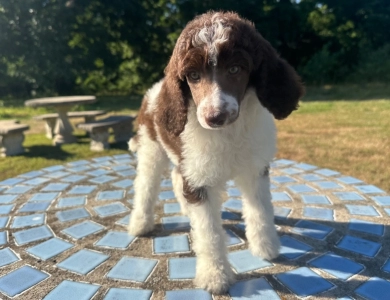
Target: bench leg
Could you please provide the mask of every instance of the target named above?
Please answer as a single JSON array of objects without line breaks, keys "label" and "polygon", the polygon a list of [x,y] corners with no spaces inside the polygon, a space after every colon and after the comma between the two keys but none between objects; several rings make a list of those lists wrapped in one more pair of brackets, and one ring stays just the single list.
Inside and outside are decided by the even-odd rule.
[{"label": "bench leg", "polygon": [[24,149],[22,145],[23,142],[25,137],[23,133],[24,132],[15,132],[17,133],[12,133],[5,135],[0,135],[0,157],[4,157],[24,153]]},{"label": "bench leg", "polygon": [[73,128],[68,118],[67,113],[70,110],[71,106],[58,106],[56,108],[58,112],[58,117],[55,128],[55,136],[53,142],[54,145],[59,145],[67,143],[73,143],[77,142],[77,140],[75,136],[73,136],[72,131],[73,133]]},{"label": "bench leg", "polygon": [[55,134],[54,133],[56,122],[57,118],[47,118],[49,119],[45,119],[45,123],[46,137],[50,139],[53,139]]},{"label": "bench leg", "polygon": [[116,125],[112,126],[113,131],[114,135],[115,142],[129,142],[130,139],[132,135],[133,128],[132,124],[132,120],[126,122],[122,122]]},{"label": "bench leg", "polygon": [[108,128],[101,128],[97,129],[93,129],[90,133],[91,143],[90,150],[93,151],[103,151],[104,149],[108,149],[110,148],[108,140],[109,138],[109,133]]}]

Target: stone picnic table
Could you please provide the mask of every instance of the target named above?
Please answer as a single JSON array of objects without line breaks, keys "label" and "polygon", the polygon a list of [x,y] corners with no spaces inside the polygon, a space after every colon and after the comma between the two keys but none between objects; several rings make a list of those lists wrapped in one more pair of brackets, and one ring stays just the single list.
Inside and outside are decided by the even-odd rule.
[{"label": "stone picnic table", "polygon": [[126,228],[131,216],[134,195],[133,184],[136,174],[137,157],[126,154],[121,154],[76,161],[33,171],[0,181],[0,299],[84,300],[93,299],[116,300],[254,300],[259,299],[286,300],[297,299],[380,300],[390,299],[390,195],[377,187],[333,170],[284,159],[273,161],[270,170],[272,201],[277,229],[282,245],[279,257],[271,261],[254,256],[249,252],[243,220],[241,194],[234,181],[227,182],[221,214],[223,226],[227,233],[228,258],[238,280],[225,295],[212,295],[194,285],[196,258],[191,239],[189,218],[180,214],[180,206],[174,196],[171,179],[165,176],[161,179],[161,189],[155,212],[155,229],[144,237],[135,237],[128,234]]},{"label": "stone picnic table", "polygon": [[55,136],[53,140],[53,145],[59,145],[67,143],[72,143],[76,142],[76,137],[72,134],[73,128],[69,120],[68,113],[73,106],[80,104],[89,104],[93,103],[97,101],[95,96],[68,96],[64,97],[57,97],[39,98],[25,101],[25,105],[29,107],[42,107],[46,106],[55,108],[58,113],[58,116],[54,132]]}]

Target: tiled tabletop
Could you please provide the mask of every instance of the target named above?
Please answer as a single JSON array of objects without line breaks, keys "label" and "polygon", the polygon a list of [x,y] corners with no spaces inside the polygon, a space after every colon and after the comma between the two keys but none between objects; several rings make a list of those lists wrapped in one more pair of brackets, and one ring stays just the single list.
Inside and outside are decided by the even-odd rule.
[{"label": "tiled tabletop", "polygon": [[283,159],[273,161],[271,168],[271,188],[276,224],[282,244],[279,257],[270,262],[250,253],[245,235],[245,224],[241,216],[242,204],[241,193],[233,181],[227,182],[225,200],[221,208],[221,215],[227,236],[228,259],[238,279],[226,295],[215,296],[196,287],[191,280],[195,277],[196,257],[192,246],[189,218],[180,214],[180,205],[176,202],[170,177],[163,177],[155,217],[156,229],[145,237],[133,237],[125,231],[130,218],[133,200],[133,183],[136,173],[136,158],[126,154],[79,161],[29,172],[0,182],[0,299],[86,299],[165,299],[170,300],[285,299],[390,299],[390,196],[382,189],[336,171]]}]

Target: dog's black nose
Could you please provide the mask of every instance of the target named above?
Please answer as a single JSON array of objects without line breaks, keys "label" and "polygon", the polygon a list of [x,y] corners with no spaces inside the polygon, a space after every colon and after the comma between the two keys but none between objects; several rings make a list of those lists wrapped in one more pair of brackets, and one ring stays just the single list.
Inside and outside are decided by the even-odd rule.
[{"label": "dog's black nose", "polygon": [[219,127],[224,125],[227,118],[227,114],[225,113],[215,113],[215,114],[208,116],[205,121],[211,127],[216,128],[214,127]]}]

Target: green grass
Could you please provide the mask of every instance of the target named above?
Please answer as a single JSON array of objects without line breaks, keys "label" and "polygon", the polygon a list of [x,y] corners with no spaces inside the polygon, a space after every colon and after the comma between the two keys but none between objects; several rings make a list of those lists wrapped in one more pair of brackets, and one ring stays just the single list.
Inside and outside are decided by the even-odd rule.
[{"label": "green grass", "polygon": [[[277,157],[290,159],[336,170],[346,175],[353,176],[390,192],[390,170],[389,166],[390,138],[390,87],[381,85],[370,85],[366,86],[340,86],[308,87],[306,95],[301,103],[299,110],[295,112],[286,120],[277,122],[278,132],[278,152]],[[27,132],[25,143],[26,154],[14,157],[0,158],[0,180],[15,176],[19,174],[49,166],[82,159],[87,159],[99,156],[126,153],[127,144],[112,145],[112,149],[104,152],[90,152],[89,147],[89,138],[85,137],[83,132],[76,132],[78,139],[78,143],[54,147],[44,135],[44,128],[43,123],[31,119],[34,115],[45,113],[48,109],[41,109],[37,110],[24,107],[22,101],[10,101],[6,100],[0,110],[0,119],[13,119],[17,118],[31,126],[31,130]],[[98,103],[77,108],[77,110],[103,109],[113,114],[130,114],[139,108],[141,97],[98,97]]]}]

